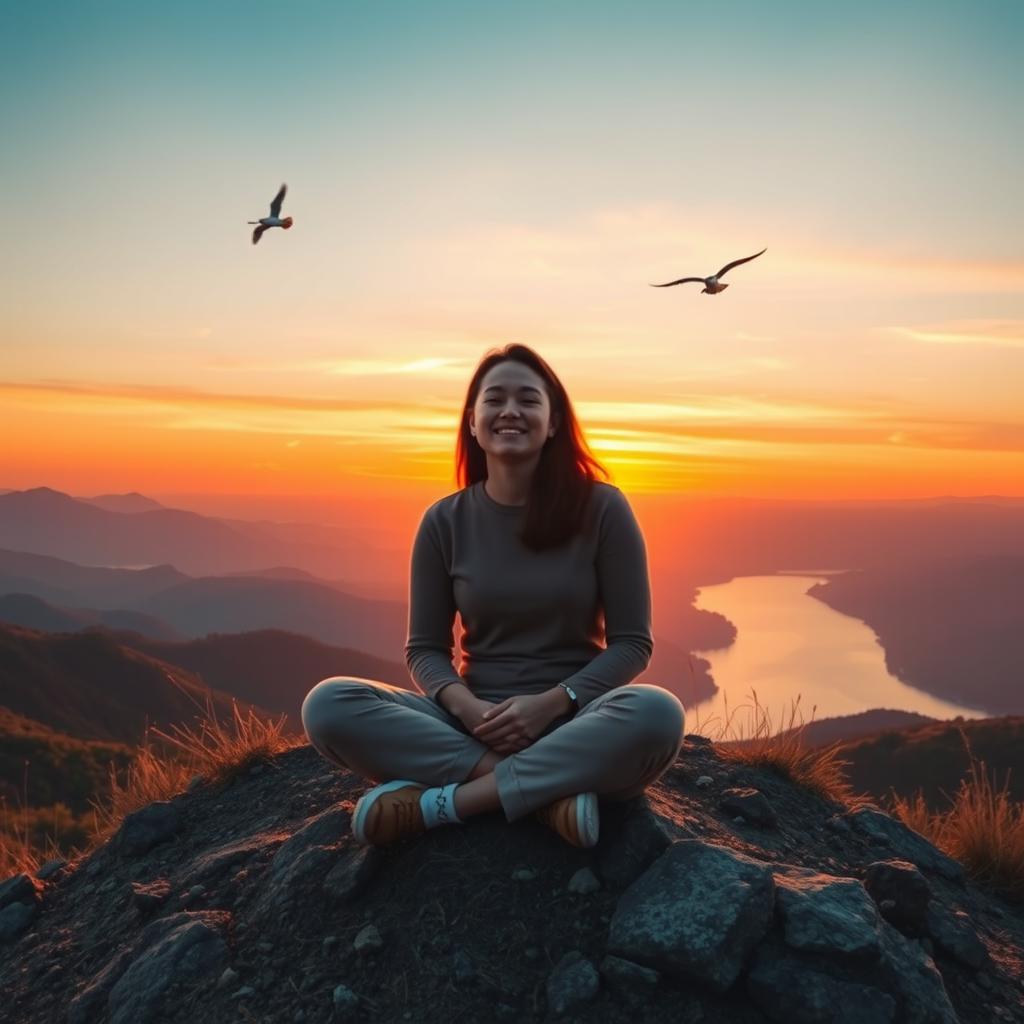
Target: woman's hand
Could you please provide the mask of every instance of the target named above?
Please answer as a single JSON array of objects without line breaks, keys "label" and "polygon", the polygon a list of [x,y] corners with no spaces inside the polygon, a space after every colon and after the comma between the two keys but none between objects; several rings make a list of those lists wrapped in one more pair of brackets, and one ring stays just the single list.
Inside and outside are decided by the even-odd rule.
[{"label": "woman's hand", "polygon": [[514,696],[486,709],[482,715],[483,721],[474,727],[467,726],[475,737],[499,753],[508,754],[520,751],[531,745],[561,712],[560,706],[552,700],[548,694]]}]

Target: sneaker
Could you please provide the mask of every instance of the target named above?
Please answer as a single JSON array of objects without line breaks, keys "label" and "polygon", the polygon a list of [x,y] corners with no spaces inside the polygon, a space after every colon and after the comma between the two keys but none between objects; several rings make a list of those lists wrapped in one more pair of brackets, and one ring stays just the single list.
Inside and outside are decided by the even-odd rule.
[{"label": "sneaker", "polygon": [[575,846],[585,848],[593,847],[598,842],[599,832],[599,816],[597,796],[593,791],[562,798],[535,812],[536,818],[554,830],[567,842]]},{"label": "sneaker", "polygon": [[366,792],[356,804],[352,819],[352,832],[358,842],[367,845],[385,845],[421,834],[426,829],[419,801],[426,787],[413,782],[399,780],[382,784]]}]

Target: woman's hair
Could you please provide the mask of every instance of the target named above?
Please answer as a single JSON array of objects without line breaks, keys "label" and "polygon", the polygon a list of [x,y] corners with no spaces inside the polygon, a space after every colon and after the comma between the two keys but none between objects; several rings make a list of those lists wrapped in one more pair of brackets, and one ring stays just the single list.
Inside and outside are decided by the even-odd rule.
[{"label": "woman's hair", "polygon": [[584,438],[566,390],[548,363],[529,347],[515,343],[490,351],[484,356],[471,378],[462,412],[456,448],[456,476],[460,488],[487,479],[486,454],[470,432],[468,414],[475,404],[483,378],[492,367],[507,360],[513,360],[529,367],[543,379],[550,402],[552,417],[559,417],[556,433],[545,442],[532,480],[521,538],[528,548],[537,551],[560,546],[582,529],[593,482],[601,475],[607,479],[610,473],[593,457]]}]

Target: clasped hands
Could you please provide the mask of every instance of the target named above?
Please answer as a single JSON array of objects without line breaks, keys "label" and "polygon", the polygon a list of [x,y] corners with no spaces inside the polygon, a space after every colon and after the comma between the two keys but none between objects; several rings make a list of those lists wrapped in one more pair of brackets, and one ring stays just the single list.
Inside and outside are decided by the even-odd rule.
[{"label": "clasped hands", "polygon": [[478,699],[474,705],[466,709],[461,717],[464,725],[474,737],[501,754],[513,754],[531,745],[561,712],[557,704],[546,694],[518,695],[496,704]]}]

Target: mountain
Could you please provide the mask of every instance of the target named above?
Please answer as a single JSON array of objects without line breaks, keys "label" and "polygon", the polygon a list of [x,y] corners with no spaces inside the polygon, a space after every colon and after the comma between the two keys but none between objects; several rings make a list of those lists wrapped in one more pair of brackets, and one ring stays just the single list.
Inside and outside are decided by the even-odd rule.
[{"label": "mountain", "polygon": [[[166,565],[137,570],[87,567],[45,556],[0,550],[0,593],[29,594],[60,608],[90,609],[81,614],[107,615],[94,609],[115,606],[121,619],[107,623],[114,628],[136,629],[146,635],[175,633],[192,638],[212,632],[240,632],[279,628],[316,637],[326,644],[356,648],[389,660],[404,649],[407,615],[405,602],[369,599],[344,592],[322,581],[313,582],[306,573],[277,570],[266,576],[258,572],[226,577],[192,578]],[[124,616],[128,613],[144,616],[132,621]]]},{"label": "mountain", "polygon": [[169,563],[186,573],[212,574],[262,568],[268,565],[291,565],[323,575],[351,576],[352,563],[363,565],[372,579],[372,552],[364,539],[335,532],[336,544],[331,546],[276,537],[272,531],[251,524],[241,527],[186,511],[164,508],[129,513],[109,510],[45,487],[0,495],[0,547],[56,557],[85,565],[137,567]]},{"label": "mountain", "polygon": [[49,603],[31,594],[0,594],[0,622],[51,632],[69,632],[101,626],[114,630],[129,630],[160,640],[180,640],[184,638],[178,631],[154,617],[140,612],[120,609],[104,610],[63,608]]},{"label": "mountain", "polygon": [[57,605],[70,606],[109,607],[129,604],[191,578],[168,565],[158,565],[143,569],[113,569],[82,565],[50,556],[0,549],[0,592],[30,594]]},{"label": "mountain", "polygon": [[299,709],[308,691],[323,678],[342,675],[371,679],[406,688],[412,687],[404,664],[379,658],[354,649],[329,646],[311,638],[278,629],[236,634],[214,634],[184,643],[161,642],[143,637],[121,634],[117,637],[123,644],[163,661],[184,667],[197,676],[206,685],[277,713],[288,714],[291,732],[302,733]]},{"label": "mountain", "polygon": [[[570,846],[530,815],[510,824],[497,812],[438,829],[383,850],[359,847],[350,832],[353,804],[367,784],[302,744],[223,785],[206,782],[130,816],[110,841],[87,856],[0,884],[6,943],[0,946],[0,997],[8,1017],[21,1023],[199,1024],[250,1019],[276,1024],[338,1020],[395,1022],[586,1021],[595,1024],[745,1024],[822,1022],[983,1024],[1020,1018],[1024,912],[963,879],[963,868],[883,812],[826,801],[769,772],[737,767],[711,745],[692,740],[645,799],[601,803],[601,842],[589,851]],[[752,809],[737,815],[736,799]]]},{"label": "mountain", "polygon": [[932,810],[946,809],[961,780],[968,775],[971,753],[986,764],[990,777],[1000,789],[1009,775],[1009,791],[1012,799],[1024,802],[1024,716],[1008,716],[999,718],[930,723],[909,729],[889,730],[844,744],[840,757],[849,762],[847,773],[854,787],[881,800],[887,800],[893,792],[908,799],[921,789]]},{"label": "mountain", "polygon": [[195,637],[214,632],[227,633],[269,629],[280,629],[313,637],[329,644],[352,647],[386,658],[404,650],[407,621],[406,606],[400,602],[367,600],[337,591],[328,585],[295,580],[248,577],[209,577],[189,580],[152,595],[138,603],[138,607],[159,618],[189,636]]},{"label": "mountain", "polygon": [[91,497],[84,497],[77,499],[109,511],[130,514],[157,510],[165,507],[161,503],[136,492],[125,494],[108,494]]},{"label": "mountain", "polygon": [[79,739],[56,731],[0,706],[0,794],[9,808],[21,807],[26,801],[29,807],[46,807],[62,802],[77,816],[89,810],[89,800],[108,791],[110,764],[123,771],[133,757],[133,749],[127,744]]},{"label": "mountain", "polygon": [[1007,555],[979,560],[945,559],[941,564],[926,566],[893,565],[842,575],[811,587],[808,592],[839,612],[860,618],[875,631],[884,649],[888,671],[909,684],[969,708],[978,708],[999,714],[1024,714],[1024,556]]},{"label": "mountain", "polygon": [[98,632],[53,634],[0,624],[0,706],[75,738],[134,744],[140,743],[147,725],[156,724],[166,731],[170,724],[190,722],[203,710],[206,696],[211,697],[218,718],[230,718],[233,709],[230,696],[207,688],[190,672],[124,646],[109,635]]}]

